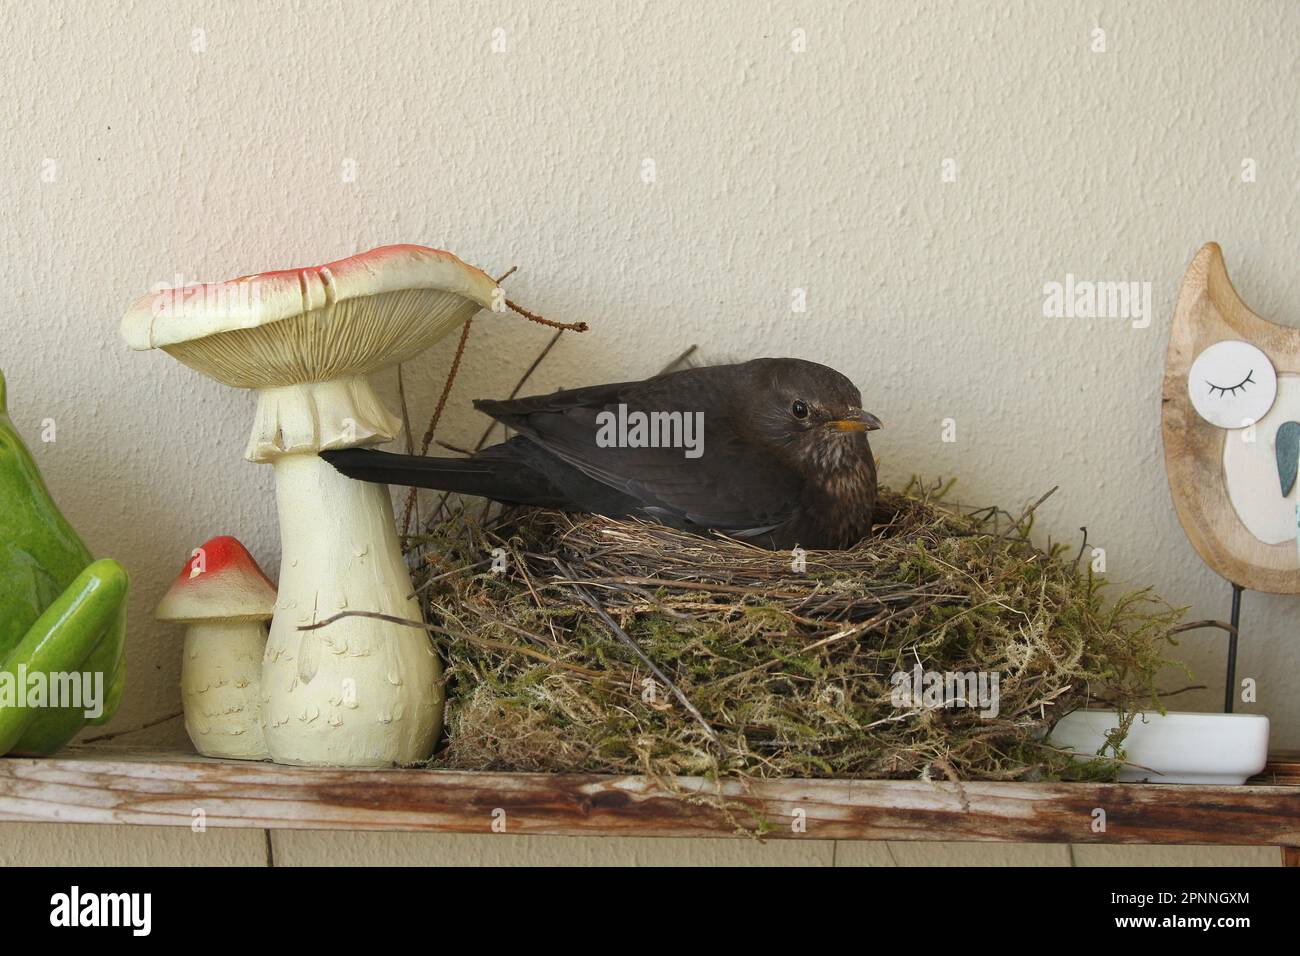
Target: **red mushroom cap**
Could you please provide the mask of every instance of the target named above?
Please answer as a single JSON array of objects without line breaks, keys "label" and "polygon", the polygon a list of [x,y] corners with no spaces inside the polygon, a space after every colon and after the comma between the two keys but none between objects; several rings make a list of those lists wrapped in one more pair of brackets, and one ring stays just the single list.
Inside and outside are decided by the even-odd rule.
[{"label": "red mushroom cap", "polygon": [[273,615],[277,595],[276,588],[244,546],[233,536],[219,536],[210,540],[195,551],[157,607],[155,616],[158,620],[189,622],[222,620],[235,621],[269,620]]},{"label": "red mushroom cap", "polygon": [[[430,344],[429,333],[436,339],[480,309],[495,307],[500,290],[492,278],[448,252],[412,244],[388,245],[322,265],[255,273],[224,282],[194,284],[181,289],[165,289],[147,294],[135,302],[121,321],[121,332],[129,345],[136,350],[177,346],[217,334],[262,328],[342,303],[423,289],[465,300],[470,307],[455,311],[448,300],[432,311],[427,308],[380,308],[375,320],[385,328],[383,334],[352,340],[312,342],[311,349],[324,349],[332,361],[340,360],[332,351],[341,348],[349,360],[365,360],[366,371],[396,363],[396,356],[414,354]],[[296,329],[283,331],[292,341],[306,333]],[[457,321],[443,323],[454,311]]]}]

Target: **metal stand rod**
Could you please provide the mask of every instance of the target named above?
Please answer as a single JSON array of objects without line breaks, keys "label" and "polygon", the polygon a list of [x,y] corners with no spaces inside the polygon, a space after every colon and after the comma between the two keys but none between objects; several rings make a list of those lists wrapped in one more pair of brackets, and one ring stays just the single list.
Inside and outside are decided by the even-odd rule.
[{"label": "metal stand rod", "polygon": [[1241,600],[1243,588],[1235,583],[1232,586],[1231,624],[1234,630],[1229,634],[1229,639],[1224,704],[1224,712],[1228,714],[1233,713],[1234,701],[1236,694],[1236,664],[1238,644]]}]

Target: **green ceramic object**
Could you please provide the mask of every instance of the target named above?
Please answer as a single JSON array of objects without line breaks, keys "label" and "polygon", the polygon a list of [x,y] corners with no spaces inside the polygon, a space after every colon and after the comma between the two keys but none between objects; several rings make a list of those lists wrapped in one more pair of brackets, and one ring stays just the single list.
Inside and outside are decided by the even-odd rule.
[{"label": "green ceramic object", "polygon": [[[7,416],[4,378],[0,372],[0,754],[48,754],[64,746],[86,723],[103,723],[111,717],[120,701],[125,673],[124,644],[127,577],[122,567],[112,560],[94,560],[52,501],[33,459]],[[83,696],[81,706],[50,706],[68,701],[67,676],[76,675],[83,689],[101,686],[98,715]],[[57,697],[49,690],[58,680],[64,686]],[[44,684],[44,699],[34,690]]]}]

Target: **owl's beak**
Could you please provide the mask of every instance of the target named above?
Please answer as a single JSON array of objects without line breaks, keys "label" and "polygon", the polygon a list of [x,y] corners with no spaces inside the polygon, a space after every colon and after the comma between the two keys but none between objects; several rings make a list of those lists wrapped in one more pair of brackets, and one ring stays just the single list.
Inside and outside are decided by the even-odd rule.
[{"label": "owl's beak", "polygon": [[1281,495],[1287,498],[1296,484],[1298,465],[1300,461],[1300,423],[1289,421],[1282,424],[1277,430],[1274,441],[1276,464],[1280,485]]},{"label": "owl's beak", "polygon": [[841,419],[830,420],[826,425],[841,432],[872,431],[882,428],[883,424],[877,417],[860,409],[852,409],[847,416]]}]

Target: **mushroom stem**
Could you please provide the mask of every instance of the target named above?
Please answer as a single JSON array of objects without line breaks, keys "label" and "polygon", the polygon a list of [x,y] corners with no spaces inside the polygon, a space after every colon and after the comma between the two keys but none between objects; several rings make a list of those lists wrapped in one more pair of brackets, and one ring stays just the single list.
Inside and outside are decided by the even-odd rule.
[{"label": "mushroom stem", "polygon": [[261,669],[267,636],[265,624],[260,620],[232,621],[213,620],[191,622],[186,629],[182,662],[181,687],[186,730],[199,753],[207,756],[257,760],[269,757],[261,727],[260,702]]},{"label": "mushroom stem", "polygon": [[249,461],[264,462],[285,454],[315,453],[323,448],[346,447],[389,441],[399,433],[402,423],[389,412],[375,393],[367,376],[358,374],[322,381],[259,389],[255,423],[245,454]]},{"label": "mushroom stem", "polygon": [[263,723],[268,749],[276,762],[307,765],[384,766],[420,761],[430,756],[440,728],[442,709],[441,665],[425,632],[366,617],[348,617],[309,632],[298,629],[347,609],[373,611],[407,619],[423,619],[401,554],[388,487],[347,479],[312,451],[273,457],[281,531],[282,561],[277,602],[263,666]]}]

